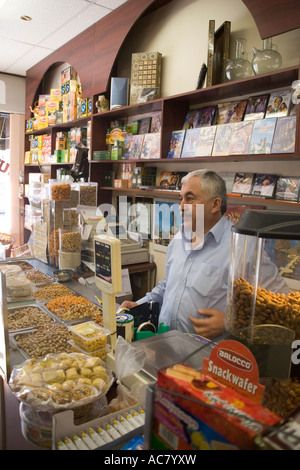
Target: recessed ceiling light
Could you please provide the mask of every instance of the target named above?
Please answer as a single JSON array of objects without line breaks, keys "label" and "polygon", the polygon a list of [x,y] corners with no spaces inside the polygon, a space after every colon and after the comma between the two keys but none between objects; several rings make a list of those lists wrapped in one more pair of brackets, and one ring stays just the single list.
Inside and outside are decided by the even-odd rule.
[{"label": "recessed ceiling light", "polygon": [[30,21],[33,19],[29,16],[27,15],[23,15],[19,18],[25,21]]}]

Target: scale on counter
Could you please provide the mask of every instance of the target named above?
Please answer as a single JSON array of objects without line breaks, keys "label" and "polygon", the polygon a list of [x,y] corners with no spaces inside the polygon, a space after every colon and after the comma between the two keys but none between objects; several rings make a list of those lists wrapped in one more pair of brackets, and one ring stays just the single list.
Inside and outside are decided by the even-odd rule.
[{"label": "scale on counter", "polygon": [[95,264],[95,285],[101,290],[102,296],[102,305],[103,327],[111,331],[111,347],[114,348],[116,341],[116,294],[122,292],[121,259],[121,244],[119,239],[105,235],[96,235],[94,238]]},{"label": "scale on counter", "polygon": [[104,234],[113,237],[117,237],[121,243],[121,265],[126,266],[132,264],[144,263],[149,261],[149,253],[147,249],[142,247],[139,234],[126,231],[126,228],[121,224],[113,222],[106,222],[105,218],[99,212],[99,208],[93,209],[85,209],[80,212],[82,225],[83,225],[83,233],[82,238],[84,251],[90,253],[90,261],[94,260],[94,239],[95,235],[100,235]]}]

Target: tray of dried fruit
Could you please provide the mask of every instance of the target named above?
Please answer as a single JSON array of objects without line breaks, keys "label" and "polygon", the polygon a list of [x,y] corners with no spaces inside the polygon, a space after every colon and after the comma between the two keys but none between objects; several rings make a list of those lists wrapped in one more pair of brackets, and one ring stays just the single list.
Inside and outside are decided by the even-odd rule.
[{"label": "tray of dried fruit", "polygon": [[60,321],[67,325],[71,325],[91,320],[95,316],[100,316],[102,310],[95,304],[83,297],[78,295],[67,295],[65,296],[58,297],[49,301],[44,304],[46,309],[50,312]]}]

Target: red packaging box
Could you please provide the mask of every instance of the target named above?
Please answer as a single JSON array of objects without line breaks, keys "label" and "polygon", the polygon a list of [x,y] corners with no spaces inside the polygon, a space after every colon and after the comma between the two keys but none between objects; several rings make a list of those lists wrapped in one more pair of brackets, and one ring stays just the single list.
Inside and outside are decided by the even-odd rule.
[{"label": "red packaging box", "polygon": [[244,396],[194,369],[183,364],[177,364],[172,367],[159,370],[153,408],[153,423],[151,443],[152,449],[196,450],[203,449],[236,449],[246,450],[254,448],[254,437],[277,424],[281,418],[265,408]]}]

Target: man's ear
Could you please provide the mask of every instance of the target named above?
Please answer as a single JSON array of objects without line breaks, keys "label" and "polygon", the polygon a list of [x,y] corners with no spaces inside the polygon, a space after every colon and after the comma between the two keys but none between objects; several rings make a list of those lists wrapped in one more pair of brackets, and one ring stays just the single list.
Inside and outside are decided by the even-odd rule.
[{"label": "man's ear", "polygon": [[219,212],[221,209],[221,199],[216,197],[212,200],[213,204],[212,211],[214,213]]}]

